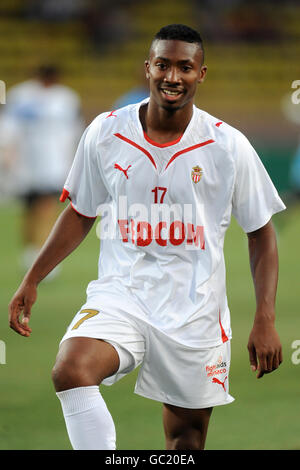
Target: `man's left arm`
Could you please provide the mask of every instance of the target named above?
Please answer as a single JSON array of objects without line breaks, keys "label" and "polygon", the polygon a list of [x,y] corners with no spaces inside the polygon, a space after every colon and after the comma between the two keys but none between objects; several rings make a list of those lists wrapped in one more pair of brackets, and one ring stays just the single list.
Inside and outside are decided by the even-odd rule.
[{"label": "man's left arm", "polygon": [[248,347],[251,369],[257,372],[257,378],[261,378],[264,374],[269,373],[278,368],[282,360],[282,349],[278,333],[275,328],[275,304],[278,276],[278,254],[275,230],[270,220],[266,225],[255,231],[247,234],[248,238],[249,253],[251,270],[254,284],[256,299],[256,312],[253,327],[249,336]]}]

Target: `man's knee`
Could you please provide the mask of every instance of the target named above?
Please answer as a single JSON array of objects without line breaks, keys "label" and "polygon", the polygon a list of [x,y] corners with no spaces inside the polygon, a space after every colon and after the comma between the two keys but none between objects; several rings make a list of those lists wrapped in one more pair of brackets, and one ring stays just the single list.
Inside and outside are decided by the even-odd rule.
[{"label": "man's knee", "polygon": [[60,391],[78,387],[82,386],[93,385],[97,384],[89,382],[94,382],[92,375],[89,371],[88,364],[84,364],[84,361],[77,361],[71,358],[67,358],[65,359],[58,359],[55,364],[52,370],[52,380],[54,384],[56,391]]},{"label": "man's knee", "polygon": [[66,390],[72,388],[94,385],[99,385],[103,379],[111,375],[117,371],[119,364],[119,359],[118,354],[114,348],[109,344],[102,341],[84,338],[73,338],[65,341],[60,349],[54,366],[52,372],[52,378],[56,391]]},{"label": "man's knee", "polygon": [[191,430],[186,430],[176,434],[176,435],[169,434],[166,438],[167,438],[167,448],[171,450],[204,450],[204,440],[202,434],[198,431],[194,429],[189,429]]}]

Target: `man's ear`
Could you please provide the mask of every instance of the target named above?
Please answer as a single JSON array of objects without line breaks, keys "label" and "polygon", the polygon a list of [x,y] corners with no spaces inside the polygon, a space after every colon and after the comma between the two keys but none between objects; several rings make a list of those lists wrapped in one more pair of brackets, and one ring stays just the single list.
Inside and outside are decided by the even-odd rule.
[{"label": "man's ear", "polygon": [[149,70],[150,64],[148,60],[145,60],[144,64],[145,70],[145,74],[147,79],[151,78],[150,77],[150,73]]},{"label": "man's ear", "polygon": [[205,79],[207,71],[207,67],[206,65],[202,65],[200,71],[198,81],[198,83],[203,83],[203,82]]}]

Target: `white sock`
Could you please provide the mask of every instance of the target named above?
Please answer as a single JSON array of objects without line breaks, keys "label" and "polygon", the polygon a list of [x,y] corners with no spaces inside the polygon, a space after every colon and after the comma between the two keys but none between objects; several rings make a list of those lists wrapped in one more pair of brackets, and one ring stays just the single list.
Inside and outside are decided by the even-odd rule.
[{"label": "white sock", "polygon": [[116,436],[114,422],[100,393],[98,386],[89,386],[85,387],[79,387],[55,393],[60,400],[70,441],[74,450],[112,450],[116,449]]}]

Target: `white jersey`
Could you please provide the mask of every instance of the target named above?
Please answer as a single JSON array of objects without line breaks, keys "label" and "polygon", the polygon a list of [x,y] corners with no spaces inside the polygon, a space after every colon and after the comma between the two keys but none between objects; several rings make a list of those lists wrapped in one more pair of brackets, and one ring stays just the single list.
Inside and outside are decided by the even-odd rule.
[{"label": "white jersey", "polygon": [[[139,118],[139,109],[143,102],[99,115],[84,132],[60,200],[69,197],[75,210],[89,218],[101,214],[101,245],[99,261],[99,278],[90,283],[87,289],[88,305],[98,298],[118,299],[121,308],[137,316],[180,343],[190,347],[205,348],[219,345],[231,338],[230,316],[226,294],[223,246],[225,233],[233,214],[245,232],[251,232],[265,225],[273,214],[285,208],[261,161],[248,141],[240,132],[194,106],[192,119],[181,138],[167,144],[156,144],[144,134]],[[110,221],[114,222],[115,231],[108,229]]]},{"label": "white jersey", "polygon": [[76,148],[83,130],[83,123],[80,113],[80,100],[78,94],[68,87],[60,84],[45,87],[37,80],[28,80],[11,88],[7,95],[7,102],[0,123],[1,147],[8,148],[13,146],[16,151],[17,157],[14,173],[15,177],[14,184],[16,193],[59,191],[64,183],[74,156]]}]

